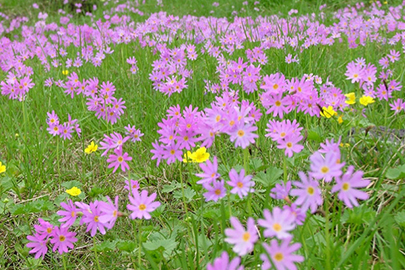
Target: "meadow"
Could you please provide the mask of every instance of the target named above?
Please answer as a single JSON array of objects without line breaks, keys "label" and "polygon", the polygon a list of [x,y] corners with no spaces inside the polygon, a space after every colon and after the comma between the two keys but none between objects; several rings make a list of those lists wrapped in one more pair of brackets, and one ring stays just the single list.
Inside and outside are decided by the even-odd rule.
[{"label": "meadow", "polygon": [[405,69],[405,1],[301,1],[125,0],[0,0],[0,269],[279,269],[405,269],[405,157],[405,97],[402,93]]}]

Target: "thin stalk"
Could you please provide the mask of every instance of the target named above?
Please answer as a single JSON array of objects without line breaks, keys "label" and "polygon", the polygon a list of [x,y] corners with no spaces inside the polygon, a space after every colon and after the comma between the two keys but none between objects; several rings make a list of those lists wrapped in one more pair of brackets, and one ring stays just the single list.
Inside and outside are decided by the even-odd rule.
[{"label": "thin stalk", "polygon": [[93,237],[93,247],[96,260],[97,268],[98,270],[102,270],[101,269],[99,262],[97,251],[95,247],[96,245],[95,237]]},{"label": "thin stalk", "polygon": [[180,178],[181,184],[182,196],[184,207],[186,213],[186,217],[188,217],[188,213],[186,200],[185,198],[184,187],[182,173],[182,163],[180,163]]},{"label": "thin stalk", "polygon": [[67,270],[65,258],[65,254],[62,254],[62,258],[63,266],[64,270]]},{"label": "thin stalk", "polygon": [[329,229],[330,225],[329,218],[329,204],[330,204],[329,200],[328,191],[326,191],[326,198],[327,202],[323,205],[325,205],[325,233],[326,249],[325,247],[326,253],[326,269],[332,269],[331,264],[331,254],[330,243],[331,245],[330,238],[330,234]]},{"label": "thin stalk", "polygon": [[142,237],[141,230],[142,222],[142,218],[139,222],[138,229],[138,238],[139,236],[138,240],[139,244],[138,253],[138,265],[140,268],[141,264],[141,257],[142,241]]},{"label": "thin stalk", "polygon": [[283,153],[283,163],[284,179],[284,183],[286,184],[288,180],[287,165],[286,157]]}]

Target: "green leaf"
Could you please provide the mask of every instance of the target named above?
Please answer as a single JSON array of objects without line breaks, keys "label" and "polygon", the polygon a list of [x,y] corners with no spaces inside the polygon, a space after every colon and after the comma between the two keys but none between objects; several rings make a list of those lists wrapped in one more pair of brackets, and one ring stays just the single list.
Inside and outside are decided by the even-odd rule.
[{"label": "green leaf", "polygon": [[173,250],[177,247],[178,243],[177,241],[174,241],[174,239],[159,239],[152,241],[148,241],[143,244],[144,247],[149,250],[155,250],[160,249],[158,250],[163,250],[163,254],[166,259],[169,259]]},{"label": "green leaf", "polygon": [[363,206],[352,208],[354,209],[345,209],[345,210],[341,218],[341,222],[343,223],[352,224],[357,224],[359,225],[365,223],[370,223],[376,215],[376,212],[364,205],[361,205]]},{"label": "green leaf", "polygon": [[90,190],[91,191],[87,194],[92,198],[96,198],[95,197],[101,194],[104,194],[105,190],[102,188],[95,186]]},{"label": "green leaf", "polygon": [[400,226],[405,228],[405,211],[401,211],[396,214],[394,218],[397,224],[400,225]]},{"label": "green leaf", "polygon": [[259,171],[264,169],[263,162],[261,159],[257,158],[253,158],[252,160],[251,158],[249,164],[251,169],[255,171]]},{"label": "green leaf", "polygon": [[133,251],[134,251],[137,246],[136,242],[134,241],[126,240],[128,241],[121,241],[116,244],[117,248],[121,251],[125,251],[129,253]]},{"label": "green leaf", "polygon": [[[186,199],[187,202],[190,202],[196,194],[196,192],[190,187],[188,187],[184,189],[184,195]],[[179,199],[183,198],[183,194],[181,190],[177,190],[173,193],[173,197],[177,199]]]},{"label": "green leaf", "polygon": [[168,193],[171,192],[176,189],[180,188],[182,186],[179,184],[180,183],[174,182],[169,185],[164,185],[162,189],[163,194],[164,193]]},{"label": "green leaf", "polygon": [[82,185],[82,183],[76,180],[71,180],[73,181],[68,181],[61,184],[61,185],[67,189],[72,189],[70,188],[75,187],[80,188]]},{"label": "green leaf", "polygon": [[161,204],[159,207],[154,210],[151,214],[152,217],[156,218],[162,215],[166,207],[166,205],[165,204]]},{"label": "green leaf", "polygon": [[396,179],[405,178],[405,165],[400,166],[395,168],[389,168],[386,173],[386,176],[387,178],[395,180]]},{"label": "green leaf", "polygon": [[320,142],[324,141],[323,140],[319,133],[313,130],[309,130],[308,133],[307,139],[310,140],[312,140],[320,143]]},{"label": "green leaf", "polygon": [[12,189],[14,186],[13,182],[11,177],[5,176],[7,177],[0,178],[1,180],[0,184],[3,189],[3,193],[8,190]]},{"label": "green leaf", "polygon": [[252,179],[256,182],[259,182],[263,184],[266,187],[274,185],[282,174],[283,174],[283,170],[275,167],[270,167],[265,171],[267,172],[261,172],[257,173],[255,177]]},{"label": "green leaf", "polygon": [[92,248],[92,250],[94,250],[98,252],[108,251],[112,251],[115,250],[118,240],[114,240],[112,241],[108,240],[98,244],[94,245]]},{"label": "green leaf", "polygon": [[55,206],[53,202],[49,201],[49,199],[41,199],[41,200],[25,203],[27,204],[18,204],[13,206],[10,210],[11,214],[15,215],[33,213],[38,213],[44,211],[50,210],[51,211],[55,210]]}]

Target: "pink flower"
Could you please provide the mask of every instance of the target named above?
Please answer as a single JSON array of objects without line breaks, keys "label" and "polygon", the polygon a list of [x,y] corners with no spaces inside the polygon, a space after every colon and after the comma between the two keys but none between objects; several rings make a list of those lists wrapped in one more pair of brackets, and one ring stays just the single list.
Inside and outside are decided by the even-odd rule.
[{"label": "pink flower", "polygon": [[235,140],[235,147],[241,146],[243,149],[247,147],[250,143],[254,143],[256,137],[257,139],[258,135],[251,132],[258,130],[257,129],[257,127],[249,124],[245,124],[241,120],[236,126],[230,133],[230,139],[233,143]]},{"label": "pink flower", "polygon": [[204,163],[200,163],[199,165],[200,167],[203,171],[203,173],[196,174],[196,176],[203,178],[197,182],[197,184],[201,184],[206,185],[204,184],[209,184],[216,180],[221,175],[217,172],[218,170],[217,156],[214,156],[213,161],[208,160]]},{"label": "pink flower", "polygon": [[225,250],[220,257],[215,259],[212,265],[210,264],[207,265],[207,270],[242,270],[245,268],[242,266],[240,266],[240,261],[241,261],[240,257],[236,257],[230,261],[229,260],[229,256],[227,252]]},{"label": "pink flower", "polygon": [[32,236],[30,235],[27,236],[27,238],[30,242],[25,245],[29,248],[33,248],[28,252],[31,253],[35,253],[35,259],[42,257],[43,259],[48,250],[47,245],[47,236],[46,234],[42,234],[36,233],[36,234]]},{"label": "pink flower", "polygon": [[99,220],[102,223],[109,229],[110,229],[114,226],[117,219],[119,215],[118,206],[118,196],[115,197],[115,202],[114,204],[108,196],[107,197],[108,203],[106,202],[100,201],[99,204],[99,208],[102,214],[100,215]]},{"label": "pink flower", "polygon": [[[290,245],[291,238],[285,238],[279,247],[278,241],[274,239],[270,242],[270,245],[263,243],[263,246],[268,254],[261,254],[260,257],[263,261],[262,268],[264,270],[271,269],[274,264],[276,269],[281,270],[288,269],[292,270],[296,270],[295,262],[304,262],[304,257],[300,255],[291,254],[301,248],[301,244],[297,243]],[[269,257],[271,258],[271,262],[269,261]]]},{"label": "pink flower", "polygon": [[258,222],[259,225],[265,228],[263,235],[266,237],[271,237],[275,236],[279,239],[283,239],[292,236],[287,232],[294,229],[296,225],[295,222],[295,217],[290,210],[282,210],[278,207],[274,207],[272,214],[268,209],[264,209],[263,213],[265,219],[259,219]]},{"label": "pink flower", "polygon": [[113,174],[121,165],[121,170],[124,171],[125,171],[130,168],[129,167],[128,163],[125,161],[130,161],[133,159],[126,153],[122,154],[122,149],[121,147],[119,148],[114,150],[115,155],[110,155],[107,161],[107,162],[111,163],[108,166],[108,168],[110,168],[114,167]]},{"label": "pink flower", "polygon": [[224,180],[220,180],[222,181],[213,181],[212,184],[205,184],[204,187],[205,188],[207,189],[207,192],[202,195],[206,198],[205,200],[208,202],[209,201],[214,201],[216,202],[221,198],[225,197],[226,193],[226,189],[224,185]]},{"label": "pink flower", "polygon": [[234,228],[229,228],[225,229],[225,234],[227,237],[224,241],[234,245],[233,250],[236,253],[241,256],[245,255],[253,250],[254,244],[258,239],[257,231],[254,220],[253,218],[249,217],[247,221],[247,229],[245,229],[240,222],[236,217],[230,217],[230,221],[233,227]]},{"label": "pink flower", "polygon": [[342,170],[341,170],[345,163],[340,163],[339,154],[334,152],[330,152],[326,153],[324,158],[319,152],[315,152],[314,154],[310,156],[311,165],[310,166],[311,170],[310,175],[316,179],[320,180],[323,179],[327,182],[331,181],[333,177],[337,177],[342,174]]},{"label": "pink flower", "polygon": [[233,194],[237,194],[241,199],[245,196],[247,196],[248,192],[254,192],[254,188],[250,188],[256,184],[251,180],[253,176],[249,175],[245,176],[245,170],[241,168],[240,174],[237,173],[235,169],[231,169],[230,173],[229,171],[229,176],[231,181],[229,181],[226,183],[234,188],[230,191]]},{"label": "pink flower", "polygon": [[286,183],[283,182],[276,184],[274,188],[272,189],[271,190],[270,196],[274,199],[284,199],[288,198],[289,193],[291,189],[291,181],[287,181]]},{"label": "pink flower", "polygon": [[56,213],[64,218],[59,219],[58,221],[62,223],[61,227],[70,227],[75,221],[77,217],[77,214],[78,210],[73,203],[72,200],[69,200],[67,205],[65,202],[60,203],[60,205],[66,210],[64,211],[61,210]]},{"label": "pink flower", "polygon": [[299,172],[298,174],[302,182],[294,181],[293,183],[298,189],[291,190],[290,195],[294,196],[298,196],[297,201],[296,199],[295,204],[300,205],[303,212],[306,212],[310,207],[313,214],[319,205],[321,205],[323,201],[319,187],[319,183],[310,176],[307,177],[304,172]]},{"label": "pink flower", "polygon": [[99,219],[102,213],[101,213],[99,205],[99,201],[95,201],[94,203],[90,201],[90,205],[88,207],[87,211],[83,211],[83,216],[80,223],[84,223],[88,225],[87,226],[86,232],[92,231],[91,232],[91,236],[94,237],[98,229],[102,235],[106,233],[105,227],[110,226]]},{"label": "pink flower", "polygon": [[129,197],[130,204],[127,205],[127,209],[134,212],[130,215],[131,220],[132,219],[140,218],[149,219],[152,217],[149,213],[153,211],[158,207],[159,207],[161,203],[159,202],[154,202],[154,201],[156,197],[156,193],[154,193],[149,196],[147,191],[143,190],[140,195],[138,191],[133,191],[133,198],[130,194]]},{"label": "pink flower", "polygon": [[140,186],[139,187],[139,182],[132,179],[128,180],[130,181],[126,180],[125,179],[125,184],[127,184],[123,187],[129,191],[138,190]]},{"label": "pink flower", "polygon": [[300,133],[296,132],[297,133],[292,133],[287,135],[284,139],[276,141],[278,142],[277,148],[281,149],[285,149],[285,155],[290,158],[293,156],[293,153],[298,153],[302,151],[304,147],[303,145],[298,144],[302,139],[303,138]]},{"label": "pink flower", "polygon": [[67,253],[69,248],[73,249],[73,243],[77,242],[77,238],[75,238],[76,234],[75,232],[70,232],[69,233],[68,228],[59,227],[55,227],[54,233],[52,234],[53,238],[49,241],[54,245],[52,250],[55,252],[58,249],[59,254]]},{"label": "pink flower", "polygon": [[370,180],[363,180],[362,175],[363,177],[363,171],[357,171],[353,173],[354,169],[354,166],[349,166],[347,171],[341,178],[339,177],[335,178],[337,183],[332,189],[332,192],[338,192],[338,198],[344,202],[347,207],[351,208],[359,205],[356,199],[366,200],[370,196],[366,192],[355,189],[360,188],[366,187],[370,184]]}]

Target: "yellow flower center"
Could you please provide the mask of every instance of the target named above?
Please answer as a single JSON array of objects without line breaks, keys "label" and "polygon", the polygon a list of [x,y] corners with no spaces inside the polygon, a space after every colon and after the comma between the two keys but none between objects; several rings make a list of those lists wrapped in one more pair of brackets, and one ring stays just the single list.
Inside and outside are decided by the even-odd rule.
[{"label": "yellow flower center", "polygon": [[175,154],[175,150],[172,149],[170,152],[170,154],[174,155]]},{"label": "yellow flower center", "polygon": [[249,241],[251,237],[250,233],[246,232],[245,232],[242,237],[242,238],[245,242]]},{"label": "yellow flower center", "polygon": [[75,211],[72,211],[71,213],[71,217],[74,217],[75,215]]},{"label": "yellow flower center", "polygon": [[276,253],[274,256],[274,260],[279,262],[283,260],[284,257],[282,253],[280,252]]},{"label": "yellow flower center", "polygon": [[245,132],[243,130],[239,130],[237,133],[239,137],[240,137],[244,136]]},{"label": "yellow flower center", "polygon": [[243,188],[243,183],[242,182],[238,182],[237,185],[237,187],[242,188]]},{"label": "yellow flower center", "polygon": [[329,172],[329,168],[327,166],[323,166],[321,169],[321,172],[325,174]]},{"label": "yellow flower center", "polygon": [[99,222],[99,217],[97,216],[95,216],[94,219],[95,222]]},{"label": "yellow flower center", "polygon": [[139,210],[144,211],[146,209],[146,205],[144,204],[140,204],[139,206]]},{"label": "yellow flower center", "polygon": [[286,144],[288,148],[291,148],[292,147],[292,143],[290,142],[289,142]]},{"label": "yellow flower center", "polygon": [[349,190],[350,186],[349,183],[345,183],[342,185],[342,189],[345,191]]},{"label": "yellow flower center", "polygon": [[59,238],[60,242],[64,242],[66,239],[66,237],[62,235],[60,235]]},{"label": "yellow flower center", "polygon": [[310,187],[307,188],[307,193],[311,195],[315,194],[314,193],[314,188],[310,186]]},{"label": "yellow flower center", "polygon": [[281,102],[280,101],[276,101],[275,104],[277,106],[281,106]]},{"label": "yellow flower center", "polygon": [[221,190],[220,189],[216,189],[214,193],[219,196],[221,194]]},{"label": "yellow flower center", "polygon": [[118,162],[120,162],[120,163],[124,161],[122,160],[124,160],[122,156],[119,156],[118,158]]},{"label": "yellow flower center", "polygon": [[273,226],[274,231],[278,232],[281,231],[282,227],[279,223],[275,223]]}]

